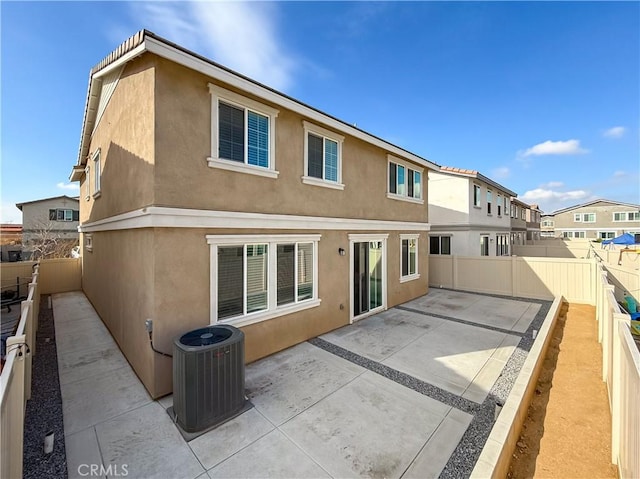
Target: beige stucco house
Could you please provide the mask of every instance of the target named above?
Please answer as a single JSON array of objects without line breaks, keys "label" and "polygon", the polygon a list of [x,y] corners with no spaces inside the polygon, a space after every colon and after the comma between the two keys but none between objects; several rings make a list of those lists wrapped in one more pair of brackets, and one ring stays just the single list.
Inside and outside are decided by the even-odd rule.
[{"label": "beige stucco house", "polygon": [[429,218],[431,223],[430,242],[430,254],[449,254],[465,256],[500,256],[509,255],[511,223],[510,218],[510,198],[517,194],[477,171],[443,166],[438,170],[429,171]]},{"label": "beige stucco house", "polygon": [[80,228],[83,238],[83,290],[154,398],[171,392],[171,359],[151,351],[145,320],[152,319],[155,349],[171,354],[175,336],[215,322],[238,326],[244,331],[247,363],[428,292],[428,242],[427,173],[439,166],[143,30],[131,38],[91,70],[79,156],[70,178],[81,186]]},{"label": "beige stucco house", "polygon": [[22,211],[22,260],[27,260],[40,253],[45,253],[51,249],[46,246],[55,243],[77,244],[79,236],[78,230],[79,222],[79,198],[62,195],[55,197],[45,198],[16,204],[16,207]]},{"label": "beige stucco house", "polygon": [[543,237],[559,237],[567,239],[609,239],[619,236],[624,233],[640,233],[640,205],[613,201],[604,199],[596,200],[562,209],[550,214],[542,215],[541,229]]}]

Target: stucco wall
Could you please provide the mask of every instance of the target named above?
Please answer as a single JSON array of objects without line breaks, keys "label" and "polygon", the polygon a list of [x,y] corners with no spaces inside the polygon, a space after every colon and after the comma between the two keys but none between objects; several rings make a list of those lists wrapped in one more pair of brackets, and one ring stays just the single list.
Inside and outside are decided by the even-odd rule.
[{"label": "stucco wall", "polygon": [[157,391],[154,382],[154,354],[148,346],[148,336],[144,327],[144,319],[152,318],[155,310],[154,271],[154,240],[153,231],[149,229],[94,232],[92,252],[85,251],[82,258],[83,264],[82,286],[86,295],[107,327],[139,377],[152,395],[157,396]]},{"label": "stucco wall", "polygon": [[[381,219],[403,221],[427,221],[427,206],[394,200],[387,198],[387,152],[347,135],[343,144],[343,161],[342,176],[345,187],[342,191],[302,183],[304,164],[304,141],[303,116],[261,101],[269,106],[279,109],[276,125],[276,166],[280,176],[275,179],[212,168],[207,165],[207,158],[211,156],[211,96],[207,85],[212,79],[165,60],[158,59],[156,70],[156,112],[159,119],[156,123],[156,204],[168,206],[200,209],[336,217]],[[427,197],[426,170],[423,174],[424,197]],[[220,84],[225,88],[233,90],[229,85]],[[261,100],[245,94],[249,98]]]},{"label": "stucco wall", "polygon": [[[606,202],[599,202],[591,205],[575,208],[565,212],[555,214],[552,218],[554,222],[555,236],[562,236],[562,231],[585,231],[587,238],[597,238],[600,231],[608,231],[615,232],[615,236],[631,231],[640,232],[640,221],[613,221],[613,212],[635,212],[639,211],[639,207],[632,207],[624,205],[618,205]],[[574,222],[574,213],[596,213],[596,222],[592,223],[578,222]]]},{"label": "stucco wall", "polygon": [[[209,234],[298,234],[318,233],[306,231],[262,230],[230,230],[176,229],[160,228],[154,230],[154,283],[155,302],[153,318],[155,347],[161,351],[172,352],[174,338],[180,334],[210,324],[210,248],[205,237]],[[350,257],[338,255],[338,248],[349,250],[348,231],[322,231],[318,247],[318,294],[322,303],[317,307],[241,327],[245,334],[246,363],[251,362],[349,323],[350,315],[349,291],[350,286],[349,271]],[[419,265],[420,279],[400,284],[400,237],[398,232],[389,232],[387,243],[387,306],[391,307],[426,293],[428,280],[428,246],[425,233],[421,234],[419,242]],[[171,360],[156,354],[153,385],[145,384],[159,396],[171,392]],[[143,328],[145,316],[141,310],[139,315],[130,319],[136,325],[133,329]],[[141,350],[149,350],[148,344],[143,340],[138,344]]]},{"label": "stucco wall", "polygon": [[[154,129],[155,113],[154,109],[155,57],[150,55],[144,55],[127,64],[100,120],[94,132],[89,149],[89,177],[84,177],[81,181],[80,195],[81,211],[80,217],[81,223],[94,221],[153,204],[154,200]],[[100,148],[101,174],[101,195],[97,198],[92,198],[95,192],[94,163],[90,157]],[[88,190],[86,181],[90,182]],[[87,190],[90,194],[87,198]]]}]

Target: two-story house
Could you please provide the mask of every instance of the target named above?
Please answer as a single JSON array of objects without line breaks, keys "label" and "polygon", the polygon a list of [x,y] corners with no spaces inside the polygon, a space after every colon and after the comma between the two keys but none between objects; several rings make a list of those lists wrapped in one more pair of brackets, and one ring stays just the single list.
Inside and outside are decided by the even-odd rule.
[{"label": "two-story house", "polygon": [[511,228],[511,241],[513,245],[525,245],[527,237],[527,212],[529,205],[512,196],[511,201],[510,215],[511,221],[510,220]]},{"label": "two-story house", "polygon": [[429,217],[431,226],[429,254],[450,254],[466,256],[502,256],[510,254],[509,238],[511,229],[510,214],[510,199],[517,194],[475,170],[470,170],[443,166],[438,170],[429,171]]},{"label": "two-story house", "polygon": [[22,261],[37,257],[47,257],[64,255],[69,252],[73,246],[77,244],[79,236],[78,230],[79,222],[79,198],[62,195],[62,196],[40,199],[16,204],[16,207],[22,211]]},{"label": "two-story house", "polygon": [[543,237],[559,237],[567,239],[609,239],[619,236],[624,233],[630,233],[635,234],[640,233],[640,205],[601,199],[596,200],[562,209],[542,216],[541,233]]},{"label": "two-story house", "polygon": [[151,319],[153,348],[170,354],[175,336],[209,324],[231,324],[244,330],[247,363],[428,292],[428,241],[427,174],[435,164],[146,31],[138,32],[91,70],[79,155],[70,178],[81,186],[80,228],[83,238],[83,290],[153,397],[171,392],[171,359],[152,351],[144,321]]}]

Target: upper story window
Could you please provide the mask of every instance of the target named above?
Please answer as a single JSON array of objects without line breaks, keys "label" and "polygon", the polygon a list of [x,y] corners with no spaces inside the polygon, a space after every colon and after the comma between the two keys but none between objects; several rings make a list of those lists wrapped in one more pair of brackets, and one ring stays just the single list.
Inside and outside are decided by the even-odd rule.
[{"label": "upper story window", "polygon": [[591,223],[596,222],[596,214],[594,213],[575,213],[574,216],[574,222],[580,222]]},{"label": "upper story window", "polygon": [[304,169],[305,175],[302,179],[304,183],[333,188],[338,189],[344,189],[344,184],[342,184],[342,145],[345,138],[330,131],[312,124],[303,120],[304,132],[305,136],[304,141]]},{"label": "upper story window", "polygon": [[517,218],[517,206],[514,204],[512,204],[511,207],[511,218]]},{"label": "upper story window", "polygon": [[212,99],[211,112],[212,119],[211,124],[211,155],[208,159],[208,165],[212,167],[276,178],[278,173],[275,169],[275,120],[278,114],[278,110],[212,84],[208,84]]},{"label": "upper story window", "polygon": [[424,202],[422,198],[422,170],[414,166],[409,167],[408,165],[399,162],[399,160],[389,156],[388,181],[388,192],[387,197],[420,203]]},{"label": "upper story window", "polygon": [[49,209],[49,221],[63,221],[68,222],[75,221],[79,221],[79,211],[70,209]]},{"label": "upper story window", "polygon": [[500,216],[501,216],[502,200],[501,195],[497,195],[497,199],[496,203],[497,207],[497,215]]},{"label": "upper story window", "polygon": [[87,164],[85,168],[85,181],[84,179],[86,194],[84,199],[88,201],[90,198],[90,182],[91,184],[90,173],[91,169],[89,164]]},{"label": "upper story window", "polygon": [[492,192],[491,190],[487,190],[487,214],[491,214],[492,212]]},{"label": "upper story window", "polygon": [[526,220],[526,210],[525,208],[521,208],[520,211],[521,216],[520,219],[522,220]]},{"label": "upper story window", "polygon": [[504,199],[504,214],[506,217],[509,213],[509,200],[507,196],[505,196]]},{"label": "upper story window", "polygon": [[617,222],[632,221],[640,221],[640,212],[635,212],[631,211],[629,212],[614,212],[613,215],[613,221]]},{"label": "upper story window", "polygon": [[100,196],[101,192],[101,151],[99,148],[92,157],[93,162],[94,180],[94,188],[93,197],[96,198]]},{"label": "upper story window", "polygon": [[415,234],[407,235],[400,235],[401,241],[401,282],[403,282],[419,278],[420,276],[418,272],[418,241],[419,235]]},{"label": "upper story window", "polygon": [[473,204],[476,208],[481,206],[481,193],[480,186],[475,184],[473,186]]},{"label": "upper story window", "polygon": [[541,226],[546,227],[553,227],[554,225],[554,221],[552,220],[544,220],[541,222]]}]

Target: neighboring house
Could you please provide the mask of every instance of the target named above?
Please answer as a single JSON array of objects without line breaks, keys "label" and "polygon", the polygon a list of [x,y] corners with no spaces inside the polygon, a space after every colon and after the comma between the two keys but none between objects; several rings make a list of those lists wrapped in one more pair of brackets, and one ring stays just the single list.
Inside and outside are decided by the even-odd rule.
[{"label": "neighboring house", "polygon": [[541,231],[542,237],[559,237],[567,239],[609,239],[619,236],[624,233],[640,234],[640,205],[613,201],[604,199],[600,199],[562,209],[542,216]]},{"label": "neighboring house", "polygon": [[526,209],[526,225],[527,235],[526,239],[530,241],[540,240],[541,224],[541,215],[542,213],[537,204],[531,204]]},{"label": "neighboring house", "polygon": [[429,219],[431,223],[431,230],[429,234],[430,254],[450,254],[464,256],[504,256],[510,254],[510,199],[515,193],[476,171],[442,166],[439,171],[433,170],[429,172]]},{"label": "neighboring house", "polygon": [[22,248],[22,225],[16,224],[0,224],[0,246],[1,250],[0,261],[5,262],[13,262],[21,260]]},{"label": "neighboring house", "polygon": [[555,226],[554,218],[554,214],[541,214],[541,230],[540,234],[541,238],[551,238],[555,237],[554,224]]},{"label": "neighboring house", "polygon": [[171,354],[175,336],[211,324],[222,323],[240,327],[244,331],[247,363],[426,293],[428,261],[427,173],[439,166],[145,31],[140,31],[91,70],[79,155],[70,180],[80,182],[83,283],[84,290],[153,398],[172,392],[172,359],[152,351],[144,321],[152,319],[154,349]]},{"label": "neighboring house", "polygon": [[528,204],[521,201],[516,198],[512,197],[511,200],[510,216],[511,220],[511,243],[514,245],[525,245],[527,237],[527,210],[530,206]]},{"label": "neighboring house", "polygon": [[68,245],[77,243],[79,236],[78,230],[79,222],[79,201],[77,197],[64,196],[53,197],[16,204],[17,208],[21,210],[23,216],[22,229],[22,260],[28,260],[40,250],[52,251],[54,246]]}]

